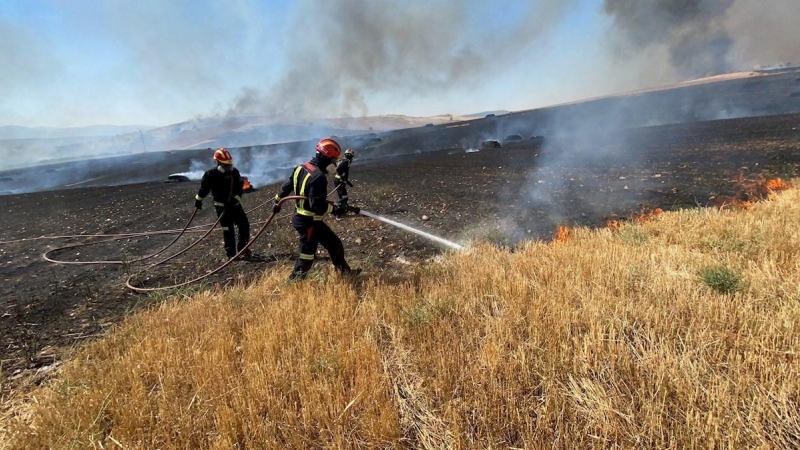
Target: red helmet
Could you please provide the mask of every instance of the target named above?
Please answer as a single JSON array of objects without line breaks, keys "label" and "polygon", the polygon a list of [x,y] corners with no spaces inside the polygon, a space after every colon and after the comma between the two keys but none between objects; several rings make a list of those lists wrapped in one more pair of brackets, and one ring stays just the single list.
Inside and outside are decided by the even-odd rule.
[{"label": "red helmet", "polygon": [[226,148],[220,148],[215,151],[213,159],[221,164],[232,164],[233,159],[230,153]]},{"label": "red helmet", "polygon": [[321,140],[316,146],[316,151],[326,157],[333,159],[338,159],[341,155],[341,147],[336,141],[332,139],[327,138]]}]

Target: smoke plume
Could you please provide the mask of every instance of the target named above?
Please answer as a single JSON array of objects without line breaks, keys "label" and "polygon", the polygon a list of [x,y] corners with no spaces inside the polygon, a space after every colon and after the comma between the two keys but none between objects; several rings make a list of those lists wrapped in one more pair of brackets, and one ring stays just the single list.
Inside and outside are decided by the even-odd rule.
[{"label": "smoke plume", "polygon": [[624,57],[643,54],[660,47],[665,48],[668,60],[654,70],[674,70],[679,79],[694,78],[740,70],[750,70],[754,65],[782,63],[800,57],[798,42],[800,33],[792,20],[800,15],[800,2],[789,0],[771,1],[768,6],[763,2],[755,0],[604,0],[603,11],[613,18],[614,31],[624,38],[624,45],[618,48]]},{"label": "smoke plume", "polygon": [[488,19],[482,20],[475,14],[485,2],[466,3],[459,1],[429,2],[376,2],[365,0],[345,0],[321,2],[306,0],[300,3],[291,20],[292,35],[287,40],[292,46],[284,76],[266,91],[250,87],[243,89],[235,104],[228,111],[228,115],[276,115],[288,120],[299,118],[365,115],[369,114],[367,97],[391,92],[395,96],[423,96],[432,92],[474,86],[497,73],[497,69],[517,57],[548,32],[573,1],[546,0],[526,7],[510,23],[498,24]]}]

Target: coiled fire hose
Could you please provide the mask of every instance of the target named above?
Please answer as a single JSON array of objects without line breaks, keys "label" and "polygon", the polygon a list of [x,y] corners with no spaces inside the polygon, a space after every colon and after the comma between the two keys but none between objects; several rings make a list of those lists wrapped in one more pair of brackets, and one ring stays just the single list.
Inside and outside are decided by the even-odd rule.
[{"label": "coiled fire hose", "polygon": [[[50,236],[21,239],[14,241],[0,242],[2,244],[41,239],[73,238],[82,237],[111,237],[105,240],[77,244],[51,249],[43,254],[43,258],[47,261],[58,264],[71,264],[76,265],[87,264],[121,264],[141,262],[159,255],[177,242],[182,235],[188,232],[201,232],[205,225],[189,227],[197,214],[196,208],[184,227],[180,230],[165,230],[149,232],[109,234]],[[58,251],[77,248],[134,237],[167,234],[178,233],[170,243],[153,253],[137,259],[125,261],[119,260],[87,261],[65,261],[53,259],[50,254]],[[175,258],[188,251],[206,238],[220,222],[224,213],[194,242],[180,251],[150,265],[130,276],[125,283],[126,287],[136,292],[151,292],[172,289],[185,286],[205,279],[221,271],[242,256],[261,235],[275,218],[274,211],[255,235],[237,254],[218,267],[196,278],[172,285],[149,288],[134,286],[132,280],[155,267]],[[358,214],[384,222],[430,239],[454,249],[462,250],[462,246],[426,233],[361,209]],[[305,199],[303,196],[286,196],[276,204],[281,205],[284,201]],[[247,211],[246,214],[273,202],[269,200]],[[328,195],[335,193],[335,188]],[[280,217],[287,217],[292,214],[288,214]]]},{"label": "coiled fire hose", "polygon": [[[195,209],[187,223],[182,229],[163,230],[147,232],[109,234],[94,234],[76,235],[46,236],[1,242],[0,244],[14,243],[31,240],[46,239],[53,239],[106,237],[107,239],[59,247],[47,251],[42,256],[46,261],[58,264],[73,265],[112,264],[125,264],[145,261],[162,253],[177,242],[180,237],[189,232],[205,232],[199,240],[204,239],[220,222],[222,215],[210,225],[189,226],[196,216],[198,210]],[[84,247],[136,237],[159,235],[165,234],[179,234],[169,244],[154,253],[137,259],[124,261],[118,260],[76,261],[68,261],[56,259],[50,255],[61,251]],[[246,211],[246,215],[272,202],[272,199]]]},{"label": "coiled fire hose", "polygon": [[[184,253],[202,241],[213,229],[213,227],[204,235],[193,243],[179,252],[152,264],[127,278],[125,285],[126,287],[136,292],[151,292],[176,288],[185,286],[200,281],[213,275],[224,269],[234,262],[245,253],[254,242],[258,239],[275,217],[274,210],[258,231],[242,249],[234,256],[218,267],[198,277],[179,283],[167,286],[163,286],[150,288],[134,286],[132,280],[142,274],[157,266],[166,262]],[[300,200],[306,198],[302,196],[286,196],[277,203],[279,205],[286,201],[293,200]],[[260,207],[267,203],[263,203]]]},{"label": "coiled fire hose", "polygon": [[[117,264],[134,263],[143,261],[159,255],[173,245],[185,233],[199,211],[195,209],[185,226],[183,228],[171,242],[154,253],[140,258],[127,261],[117,260],[79,261],[67,261],[54,259],[49,256],[52,253],[59,251],[89,246],[139,236],[148,236],[150,233],[141,233],[130,235],[123,235],[102,240],[65,246],[49,250],[42,255],[43,259],[50,262],[60,264],[82,265],[101,264]],[[217,220],[209,229],[210,232],[219,222],[222,217],[221,215]],[[166,233],[153,232],[153,234],[157,233],[162,234]]]},{"label": "coiled fire hose", "polygon": [[[195,209],[183,229],[163,230],[147,232],[108,234],[88,234],[72,235],[44,236],[6,241],[0,241],[0,245],[37,240],[52,239],[87,238],[103,237],[108,239],[59,247],[47,251],[42,256],[46,261],[57,264],[72,265],[127,264],[141,262],[159,255],[173,245],[187,232],[201,232],[207,225],[189,227],[199,211]],[[168,245],[149,255],[137,259],[124,261],[118,260],[74,261],[57,260],[49,255],[62,251],[84,247],[136,237],[150,236],[175,233],[179,234]],[[203,239],[219,224],[222,214],[210,227],[199,240]],[[249,214],[273,201],[269,200],[245,212]],[[327,198],[336,191],[336,187],[328,193]],[[279,218],[288,217],[292,214],[287,214]],[[257,225],[263,222],[257,222],[253,225]]]}]

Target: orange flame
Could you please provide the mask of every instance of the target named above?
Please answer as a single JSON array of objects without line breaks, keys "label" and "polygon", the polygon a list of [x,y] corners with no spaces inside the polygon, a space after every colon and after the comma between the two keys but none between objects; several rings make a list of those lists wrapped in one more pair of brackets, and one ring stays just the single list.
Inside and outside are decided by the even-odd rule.
[{"label": "orange flame", "polygon": [[756,202],[766,200],[774,200],[777,196],[777,192],[789,188],[788,184],[780,178],[766,179],[763,175],[759,175],[751,180],[746,179],[742,171],[733,180],[738,186],[738,192],[731,198],[718,198],[716,202],[717,206],[721,208],[728,206],[735,208],[750,209]]},{"label": "orange flame", "polygon": [[742,209],[747,210],[751,208],[755,203],[754,201],[735,197],[717,197],[714,203],[717,208],[722,209]]},{"label": "orange flame", "polygon": [[788,184],[780,178],[774,178],[776,179],[771,179],[766,182],[766,187],[772,191],[776,191],[785,190],[789,188]]},{"label": "orange flame", "polygon": [[571,233],[570,228],[564,225],[559,225],[556,229],[555,237],[555,241],[562,243],[566,242],[569,237]]},{"label": "orange flame", "polygon": [[656,208],[652,210],[648,211],[642,208],[641,212],[633,218],[634,221],[641,224],[645,223],[663,214],[663,210],[660,208]]},{"label": "orange flame", "polygon": [[244,191],[248,191],[253,188],[249,181],[248,178],[244,177],[242,177],[243,187],[243,189]]},{"label": "orange flame", "polygon": [[606,225],[612,232],[616,232],[617,231],[621,228],[622,224],[617,220],[613,219],[610,219],[606,220]]}]

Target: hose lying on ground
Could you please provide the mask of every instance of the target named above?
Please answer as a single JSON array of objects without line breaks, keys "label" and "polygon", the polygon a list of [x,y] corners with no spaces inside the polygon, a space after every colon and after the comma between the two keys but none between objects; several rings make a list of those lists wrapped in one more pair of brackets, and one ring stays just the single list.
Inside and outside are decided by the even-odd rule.
[{"label": "hose lying on ground", "polygon": [[[98,241],[76,244],[52,249],[46,252],[42,255],[43,259],[50,262],[60,264],[84,265],[95,264],[120,264],[140,262],[156,256],[163,252],[173,245],[186,231],[199,210],[195,209],[190,218],[184,227],[171,242],[154,253],[140,258],[127,261],[117,260],[81,261],[66,261],[53,259],[49,255],[57,251],[84,247],[92,245],[124,239],[137,236],[148,236],[148,233],[142,233],[132,236],[127,236],[115,237]],[[221,215],[214,224],[209,229],[213,229],[219,222],[222,217]]]},{"label": "hose lying on ground", "polygon": [[[118,264],[116,265],[141,262],[154,257],[162,253],[177,242],[182,236],[188,232],[205,232],[198,241],[202,240],[210,234],[210,231],[218,225],[222,217],[222,214],[212,225],[201,225],[193,227],[189,226],[199,211],[195,209],[187,223],[181,230],[163,230],[148,232],[109,234],[72,235],[54,236],[44,236],[36,238],[20,239],[21,240],[0,242],[0,245],[5,244],[26,241],[26,240],[68,238],[89,237],[104,237],[109,238],[97,241],[87,242],[54,248],[45,252],[42,256],[46,261],[58,264],[75,265]],[[179,234],[168,244],[154,253],[136,259],[124,261],[120,260],[69,261],[55,259],[51,255],[60,251],[84,247],[136,237],[143,237],[155,235],[170,234],[175,234]],[[247,211],[246,214],[252,213],[251,212],[264,206],[272,200],[259,205]]]},{"label": "hose lying on ground", "polygon": [[[192,244],[179,252],[150,265],[138,272],[130,276],[126,281],[125,286],[130,289],[136,292],[151,292],[176,288],[185,286],[200,281],[213,275],[224,269],[246,253],[250,246],[258,239],[275,217],[275,212],[273,211],[256,234],[250,240],[237,254],[218,267],[200,276],[193,279],[172,285],[149,288],[134,286],[132,282],[133,279],[155,267],[168,261],[184,253],[199,243],[210,231]],[[279,205],[288,200],[300,200],[306,198],[302,196],[286,196],[277,203]]]}]

